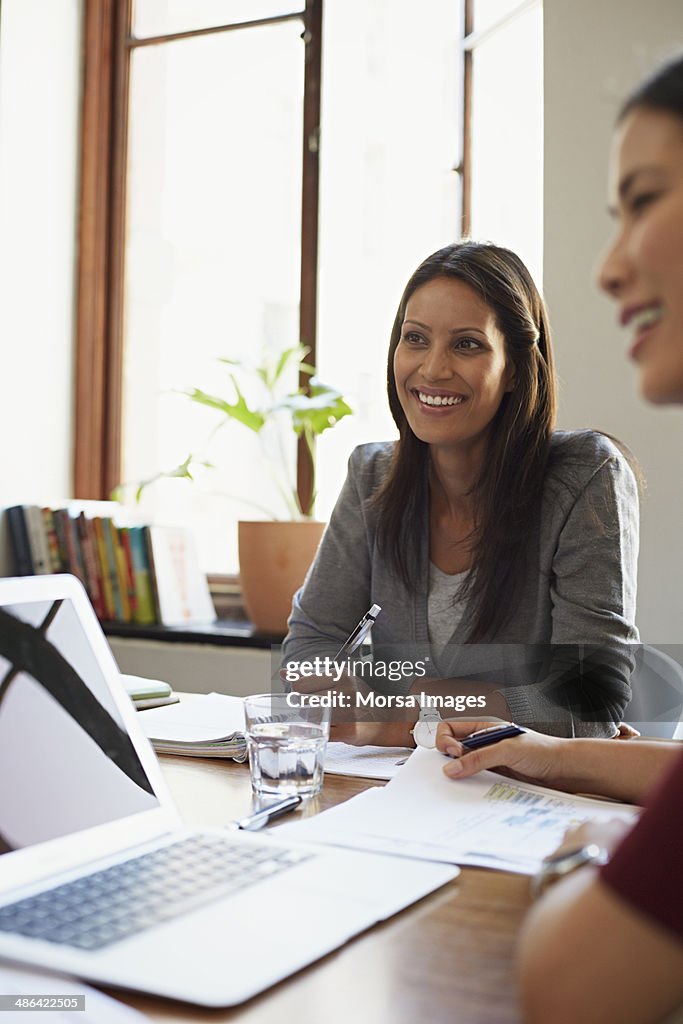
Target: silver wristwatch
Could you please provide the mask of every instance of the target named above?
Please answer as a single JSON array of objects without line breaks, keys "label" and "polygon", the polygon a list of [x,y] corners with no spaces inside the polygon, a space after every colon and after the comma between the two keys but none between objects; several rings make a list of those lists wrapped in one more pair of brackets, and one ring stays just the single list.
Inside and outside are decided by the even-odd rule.
[{"label": "silver wristwatch", "polygon": [[417,746],[433,749],[436,744],[436,734],[439,723],[442,721],[440,713],[434,708],[426,708],[422,707],[420,711],[418,720],[411,731],[413,737]]},{"label": "silver wristwatch", "polygon": [[532,889],[534,896],[539,896],[553,884],[582,867],[588,865],[602,866],[609,861],[609,853],[595,842],[575,848],[563,851],[545,858],[532,883]]}]

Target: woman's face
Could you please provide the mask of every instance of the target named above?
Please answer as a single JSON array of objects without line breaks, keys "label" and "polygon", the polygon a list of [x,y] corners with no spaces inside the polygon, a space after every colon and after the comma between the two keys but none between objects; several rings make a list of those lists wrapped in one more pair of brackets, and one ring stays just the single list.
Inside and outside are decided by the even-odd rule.
[{"label": "woman's face", "polygon": [[512,371],[508,368],[504,338],[497,326],[494,312],[467,284],[455,278],[437,277],[416,289],[407,304],[399,342],[394,354],[394,371],[398,397],[409,425],[419,439],[431,445],[452,448],[479,442],[484,438],[505,392],[511,390]]},{"label": "woman's face", "polygon": [[599,285],[618,302],[620,323],[629,333],[629,356],[639,365],[641,393],[650,401],[657,403],[683,402],[683,119],[665,112],[638,107],[627,116],[616,133],[610,177],[610,198],[618,224],[618,233],[599,270]]}]

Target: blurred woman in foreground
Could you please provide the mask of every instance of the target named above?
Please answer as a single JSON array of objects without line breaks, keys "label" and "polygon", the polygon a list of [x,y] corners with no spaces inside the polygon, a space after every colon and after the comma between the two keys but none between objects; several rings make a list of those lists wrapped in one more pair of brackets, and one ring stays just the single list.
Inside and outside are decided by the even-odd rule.
[{"label": "blurred woman in foreground", "polygon": [[[540,872],[543,884],[569,875],[532,910],[522,936],[520,956],[522,1000],[530,1022],[641,1022],[661,1020],[683,1003],[683,761],[680,744],[642,741],[617,742],[597,739],[561,739],[530,732],[473,752],[464,752],[457,739],[474,724],[447,722],[440,725],[436,746],[454,759],[443,770],[454,779],[465,778],[485,768],[503,767],[511,774],[569,791],[591,792],[649,805],[636,826],[585,824],[573,832]],[[626,101],[617,124],[609,186],[611,206],[618,225],[617,237],[601,264],[599,286],[617,302],[619,322],[629,333],[629,356],[637,364],[643,396],[654,404],[683,404],[683,56],[659,70]]]}]

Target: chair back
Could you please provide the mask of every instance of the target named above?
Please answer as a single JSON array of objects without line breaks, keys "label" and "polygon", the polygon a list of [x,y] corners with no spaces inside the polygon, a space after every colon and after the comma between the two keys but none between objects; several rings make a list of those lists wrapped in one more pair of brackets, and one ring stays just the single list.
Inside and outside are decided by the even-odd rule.
[{"label": "chair back", "polygon": [[639,650],[634,671],[631,678],[632,698],[624,711],[623,720],[634,727],[644,736],[664,738],[673,738],[683,714],[683,667],[668,654],[651,645],[643,644]]}]

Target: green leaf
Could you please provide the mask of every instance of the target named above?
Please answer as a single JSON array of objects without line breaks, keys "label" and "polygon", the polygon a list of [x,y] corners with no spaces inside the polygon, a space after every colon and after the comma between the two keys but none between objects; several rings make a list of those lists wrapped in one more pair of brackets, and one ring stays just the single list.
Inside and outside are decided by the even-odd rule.
[{"label": "green leaf", "polygon": [[265,422],[265,416],[260,412],[249,408],[234,376],[230,374],[237,396],[237,402],[231,403],[217,396],[211,395],[199,389],[183,392],[192,401],[221,412],[230,418],[234,418],[253,431],[257,433],[261,430]]}]

